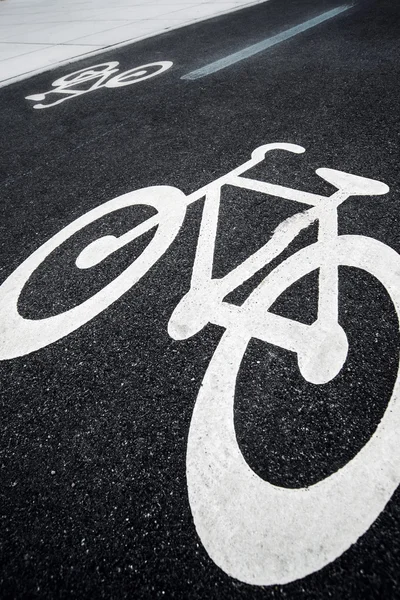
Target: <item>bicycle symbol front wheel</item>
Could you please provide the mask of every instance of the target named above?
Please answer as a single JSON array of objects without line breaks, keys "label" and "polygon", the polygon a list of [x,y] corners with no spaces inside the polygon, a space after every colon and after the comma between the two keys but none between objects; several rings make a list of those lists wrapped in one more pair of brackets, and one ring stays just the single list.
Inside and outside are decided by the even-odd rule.
[{"label": "bicycle symbol front wheel", "polygon": [[[40,247],[15,270],[0,287],[0,360],[10,359],[25,355],[44,347],[62,338],[94,318],[124,294],[143,277],[152,266],[166,251],[177,235],[186,214],[186,197],[179,189],[167,186],[155,186],[131,192],[113,199],[88,212],[60,231]],[[151,218],[152,227],[157,227],[153,238],[136,260],[105,287],[82,303],[67,311],[44,319],[32,320],[23,318],[17,311],[18,299],[26,283],[38,267],[51,253],[72,236],[95,221],[117,210],[136,205],[146,205],[157,209],[157,214]],[[137,225],[131,236],[131,240],[145,232],[146,228]]]},{"label": "bicycle symbol front wheel", "polygon": [[[400,382],[398,376],[386,411],[374,434],[357,455],[341,469],[317,483],[306,488],[289,489],[272,485],[255,474],[243,458],[237,441],[234,424],[234,403],[236,378],[250,338],[239,326],[226,331],[216,350],[206,373],[194,410],[190,427],[187,455],[187,480],[190,505],[198,535],[213,561],[230,576],[250,584],[261,585],[285,584],[317,571],[337,558],[364,534],[382,511],[400,482]],[[399,320],[400,313],[400,257],[396,252],[378,241],[361,236],[339,236],[331,259],[337,264],[363,269],[379,280],[385,287],[394,305]],[[281,289],[287,289],[300,278],[319,267],[320,256],[315,244],[296,253],[276,269]],[[250,304],[256,293],[259,307],[263,292],[261,284],[243,304],[257,311],[257,303]],[[267,295],[269,286],[263,286]]]}]

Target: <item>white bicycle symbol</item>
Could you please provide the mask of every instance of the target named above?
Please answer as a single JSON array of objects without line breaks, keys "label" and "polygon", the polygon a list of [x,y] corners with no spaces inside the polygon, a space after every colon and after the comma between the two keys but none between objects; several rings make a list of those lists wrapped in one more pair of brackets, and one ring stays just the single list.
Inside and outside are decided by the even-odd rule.
[{"label": "white bicycle symbol", "polygon": [[[84,94],[103,88],[116,88],[131,85],[149,79],[162,73],[172,67],[173,63],[169,61],[156,62],[143,65],[118,74],[118,60],[84,68],[64,76],[54,81],[52,85],[54,89],[51,89],[47,92],[28,96],[24,99],[36,101],[44,101],[48,95],[61,95],[61,98],[49,104],[35,104],[32,108],[39,109],[43,109],[55,106],[61,103]],[[89,87],[88,82],[93,82]]]},{"label": "white bicycle symbol", "polygon": [[[274,486],[257,476],[243,459],[236,438],[233,414],[236,378],[250,338],[257,338],[297,353],[299,370],[306,380],[315,384],[327,383],[338,374],[346,360],[348,348],[347,336],[338,322],[338,265],[344,265],[366,270],[383,284],[391,298],[398,316],[400,309],[400,257],[393,249],[372,238],[355,235],[338,235],[337,209],[348,197],[386,194],[390,188],[381,182],[326,168],[319,169],[315,172],[338,189],[332,196],[326,197],[247,178],[242,174],[264,160],[266,152],[273,150],[301,153],[305,150],[297,145],[276,143],[257,148],[249,161],[187,197],[177,188],[157,186],[134,191],[109,201],[77,219],[46,242],[21,264],[0,287],[0,359],[4,360],[28,354],[64,337],[103,311],[133,286],[167,250],[179,232],[189,205],[201,199],[205,200],[190,289],[175,308],[168,325],[169,334],[175,339],[185,339],[197,333],[208,323],[218,324],[226,329],[206,372],[195,406],[190,427],[187,452],[187,481],[190,504],[198,535],[213,561],[229,575],[247,583],[259,585],[285,584],[317,571],[341,555],[368,529],[384,508],[400,482],[400,423],[399,378],[396,383],[387,409],[376,431],[358,454],[342,469],[309,488],[290,489]],[[128,243],[156,227],[155,235],[139,257],[113,281],[82,304],[55,316],[34,321],[22,318],[17,311],[18,298],[29,278],[44,260],[67,239],[91,223],[119,209],[137,205],[146,205],[157,209],[156,214],[120,237],[104,236],[90,243],[75,260],[78,268],[89,269]],[[212,272],[221,190],[225,184],[307,204],[311,208],[284,221],[261,248],[221,279],[212,279]],[[269,309],[278,297],[295,282],[315,269],[319,269],[318,317],[311,326],[273,314]],[[223,299],[282,252],[302,230],[317,221],[319,225],[318,241],[287,258],[258,285],[241,307],[230,304]]]}]

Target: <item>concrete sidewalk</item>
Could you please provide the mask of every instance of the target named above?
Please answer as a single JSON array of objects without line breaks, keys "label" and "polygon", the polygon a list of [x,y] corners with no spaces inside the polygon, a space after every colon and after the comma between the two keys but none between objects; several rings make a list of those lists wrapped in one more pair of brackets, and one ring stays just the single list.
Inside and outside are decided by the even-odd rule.
[{"label": "concrete sidewalk", "polygon": [[0,4],[0,87],[62,64],[72,62],[86,55],[94,55],[109,47],[113,47],[155,35],[164,31],[206,19],[250,5],[260,3],[266,0],[214,0],[213,2],[201,0],[116,0],[112,2],[107,0],[54,0],[3,0]]}]

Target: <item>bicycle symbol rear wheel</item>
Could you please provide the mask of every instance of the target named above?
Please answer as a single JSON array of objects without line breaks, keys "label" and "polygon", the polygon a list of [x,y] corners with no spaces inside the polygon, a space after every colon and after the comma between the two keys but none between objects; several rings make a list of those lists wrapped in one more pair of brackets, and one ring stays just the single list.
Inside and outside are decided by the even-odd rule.
[{"label": "bicycle symbol rear wheel", "polygon": [[[249,467],[240,451],[234,427],[234,403],[236,378],[250,338],[240,326],[227,330],[219,343],[204,378],[191,420],[187,454],[187,480],[190,504],[198,535],[213,561],[230,576],[250,584],[263,585],[285,584],[317,571],[337,558],[364,534],[384,508],[400,482],[400,383],[398,375],[387,410],[374,434],[357,455],[341,469],[325,479],[307,488],[290,489],[275,486],[257,476]],[[332,260],[338,265],[355,267],[367,271],[384,285],[394,305],[399,320],[400,314],[400,257],[395,251],[378,241],[361,236],[340,236],[337,240]],[[276,269],[282,291],[319,266],[317,244],[313,244],[289,258]],[[269,289],[261,283],[244,304],[243,309],[256,310],[262,303],[262,297]]]}]

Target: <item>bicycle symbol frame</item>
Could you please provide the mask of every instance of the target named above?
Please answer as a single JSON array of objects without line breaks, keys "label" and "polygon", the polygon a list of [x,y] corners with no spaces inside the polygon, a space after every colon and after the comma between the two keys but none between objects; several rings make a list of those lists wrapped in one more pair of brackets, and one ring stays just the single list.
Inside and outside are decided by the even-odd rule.
[{"label": "bicycle symbol frame", "polygon": [[[56,80],[52,84],[53,88],[47,92],[28,96],[24,99],[35,101],[43,101],[48,95],[61,95],[61,98],[49,104],[44,104],[40,103],[33,105],[33,109],[43,109],[53,107],[66,101],[102,88],[117,88],[135,84],[158,75],[168,70],[173,66],[173,62],[169,61],[163,61],[146,64],[118,74],[119,61],[112,61],[84,68],[64,76]],[[93,82],[88,89],[86,86],[89,82]]]},{"label": "bicycle symbol frame", "polygon": [[[245,177],[245,172],[263,161],[268,152],[277,150],[299,154],[305,151],[301,146],[287,143],[274,143],[254,149],[250,160],[188,196],[172,186],[155,186],[134,191],[111,200],[81,216],[47,241],[22,263],[0,287],[0,360],[10,359],[36,351],[64,337],[99,314],[135,285],[166,251],[179,233],[189,205],[201,199],[205,199],[190,288],[174,310],[168,324],[169,335],[178,340],[193,336],[209,323],[219,324],[226,330],[208,366],[195,406],[190,426],[187,451],[187,481],[190,505],[198,535],[212,560],[230,576],[254,585],[284,584],[315,572],[339,557],[369,528],[384,508],[400,482],[400,402],[398,377],[387,409],[374,434],[357,455],[341,469],[309,488],[289,489],[275,486],[257,476],[245,462],[236,439],[233,415],[236,376],[251,338],[256,338],[297,353],[300,372],[306,380],[316,385],[330,381],[339,373],[347,357],[348,345],[346,334],[338,322],[338,265],[352,266],[369,272],[384,285],[400,318],[400,256],[380,241],[360,235],[338,235],[337,209],[349,196],[385,195],[390,189],[382,182],[327,168],[316,169],[317,174],[336,187],[337,191],[327,197]],[[155,235],[139,257],[108,285],[81,304],[58,315],[34,321],[20,317],[17,307],[19,296],[32,274],[53,251],[81,229],[112,212],[135,205],[147,205],[156,209],[157,213],[121,236],[105,235],[87,245],[76,258],[76,267],[88,270],[146,232],[156,228]],[[283,221],[264,245],[221,279],[212,278],[212,271],[222,186],[227,185],[309,205],[308,209]],[[271,313],[269,309],[278,297],[300,278],[319,268],[318,317],[311,326]],[[283,252],[302,230],[318,220],[319,227],[317,242],[296,252],[273,269],[240,306],[231,305],[224,298]]]}]

